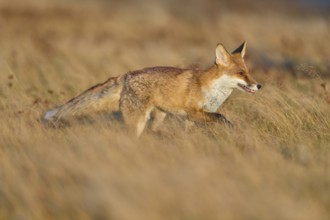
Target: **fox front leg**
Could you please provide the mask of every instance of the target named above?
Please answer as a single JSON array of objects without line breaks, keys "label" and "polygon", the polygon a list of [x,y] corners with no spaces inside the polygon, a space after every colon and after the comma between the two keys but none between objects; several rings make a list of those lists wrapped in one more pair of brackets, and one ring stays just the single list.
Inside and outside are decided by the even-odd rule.
[{"label": "fox front leg", "polygon": [[200,110],[196,111],[190,111],[188,115],[188,119],[192,121],[199,122],[218,122],[225,123],[228,127],[233,128],[234,126],[226,117],[219,113],[212,113],[201,111],[203,110]]},{"label": "fox front leg", "polygon": [[219,113],[213,113],[213,117],[215,117],[216,121],[222,122],[223,123],[227,125],[228,127],[233,128],[234,128],[234,124],[230,121],[223,115]]}]

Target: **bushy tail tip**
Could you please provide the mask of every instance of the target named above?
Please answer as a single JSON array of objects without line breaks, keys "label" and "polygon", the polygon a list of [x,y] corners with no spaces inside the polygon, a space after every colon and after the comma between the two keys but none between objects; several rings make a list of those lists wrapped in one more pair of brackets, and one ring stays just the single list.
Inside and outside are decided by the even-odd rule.
[{"label": "bushy tail tip", "polygon": [[59,110],[58,108],[53,108],[55,109],[52,109],[48,111],[44,114],[42,118],[44,121],[49,121],[47,122],[51,121],[54,121],[56,118],[57,114]]}]

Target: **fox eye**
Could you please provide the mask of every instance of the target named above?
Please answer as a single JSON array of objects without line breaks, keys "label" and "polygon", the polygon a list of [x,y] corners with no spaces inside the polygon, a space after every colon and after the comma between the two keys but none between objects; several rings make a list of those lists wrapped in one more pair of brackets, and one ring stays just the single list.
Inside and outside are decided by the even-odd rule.
[{"label": "fox eye", "polygon": [[244,76],[245,72],[244,74],[244,71],[240,71],[237,73],[241,76]]}]

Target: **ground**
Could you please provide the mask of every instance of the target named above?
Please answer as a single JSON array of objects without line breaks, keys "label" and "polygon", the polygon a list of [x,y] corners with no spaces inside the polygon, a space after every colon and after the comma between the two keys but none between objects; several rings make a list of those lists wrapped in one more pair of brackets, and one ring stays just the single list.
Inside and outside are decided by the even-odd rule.
[{"label": "ground", "polygon": [[[329,42],[330,24],[327,14],[318,13],[308,8],[296,8],[292,5],[268,5],[259,1],[244,7],[245,1],[194,1],[177,3],[173,1],[124,1],[120,3],[109,1],[66,1],[34,0],[23,2],[17,1],[0,1],[0,112],[0,219],[226,219],[330,219],[330,107],[329,80],[330,46]],[[147,129],[140,139],[130,136],[119,119],[104,114],[81,120],[60,128],[50,128],[40,123],[40,116],[48,109],[65,102],[85,89],[110,77],[122,74],[128,71],[156,65],[207,67],[215,61],[215,47],[220,41],[231,51],[247,39],[247,65],[255,79],[264,86],[255,96],[236,91],[219,111],[236,124],[234,130],[220,124],[200,124],[189,132],[185,132],[182,118],[169,117],[158,135]]]}]

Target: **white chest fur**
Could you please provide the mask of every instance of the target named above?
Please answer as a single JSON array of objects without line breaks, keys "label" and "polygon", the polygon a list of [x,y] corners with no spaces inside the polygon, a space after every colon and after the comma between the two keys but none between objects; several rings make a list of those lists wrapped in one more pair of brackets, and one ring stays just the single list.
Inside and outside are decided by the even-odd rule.
[{"label": "white chest fur", "polygon": [[225,100],[229,97],[233,90],[230,86],[231,82],[232,83],[230,78],[229,77],[224,75],[217,79],[213,81],[213,83],[207,88],[203,88],[203,92],[204,98],[202,106],[203,109],[209,112],[216,112],[218,108],[222,105]]}]

